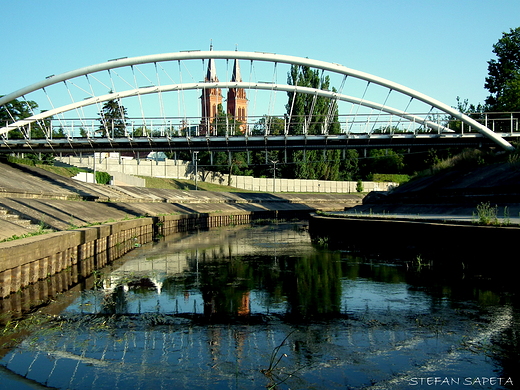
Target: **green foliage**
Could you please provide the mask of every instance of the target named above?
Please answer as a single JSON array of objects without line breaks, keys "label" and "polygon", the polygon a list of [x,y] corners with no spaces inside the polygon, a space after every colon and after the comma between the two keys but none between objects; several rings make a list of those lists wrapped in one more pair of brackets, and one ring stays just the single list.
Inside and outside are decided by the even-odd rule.
[{"label": "green foliage", "polygon": [[448,169],[459,168],[470,168],[479,166],[484,164],[493,156],[488,156],[483,152],[477,149],[466,149],[455,155],[445,159],[441,160],[434,165],[433,165],[431,169],[433,173]]},{"label": "green foliage", "polygon": [[38,230],[20,235],[14,235],[10,237],[0,241],[1,242],[7,242],[25,238],[30,237],[41,235],[47,233],[48,226],[42,221],[40,221],[38,225]]},{"label": "green foliage", "polygon": [[363,160],[362,173],[364,177],[371,178],[373,173],[388,174],[397,174],[402,172],[405,167],[403,155],[391,149],[371,149],[367,158]]},{"label": "green foliage", "polygon": [[363,192],[364,188],[363,187],[363,182],[360,180],[358,180],[356,186],[356,191],[359,192]]},{"label": "green foliage", "polygon": [[[288,92],[288,102],[286,106],[287,116],[289,120],[289,134],[295,135],[300,134],[337,134],[341,131],[338,119],[338,110],[337,103],[331,99],[302,93]],[[292,160],[297,162],[296,166],[291,172],[290,178],[306,179],[341,180],[341,151],[324,151],[308,150],[306,151],[292,151]],[[308,67],[293,65],[288,74],[288,84],[325,90],[330,90],[330,77],[321,75],[319,70],[314,70]]]},{"label": "green foliage", "polygon": [[[11,123],[18,120],[24,119],[33,115],[34,111],[38,108],[38,104],[33,101],[20,101],[16,99],[0,107],[0,123],[4,124],[7,123]],[[8,137],[12,139],[21,139],[29,137],[36,138],[44,133],[36,126],[32,124],[30,133],[28,125],[21,130],[13,130],[8,133]]]},{"label": "green foliage", "polygon": [[402,184],[410,180],[410,176],[405,174],[373,174],[372,177],[372,181],[379,182],[393,182]]},{"label": "green foliage", "polygon": [[497,215],[498,211],[498,206],[491,206],[489,202],[485,202],[487,203],[482,203],[477,206],[477,215],[478,219],[477,223],[480,225],[498,225],[498,219]]},{"label": "green foliage", "polygon": [[[324,134],[322,133],[337,134],[341,131],[338,120],[338,110],[337,103],[331,99],[302,93],[288,92],[288,102],[286,106],[287,113],[290,119],[289,128],[289,134]],[[318,70],[312,70],[310,67],[293,65],[288,74],[288,84],[325,90],[330,90],[330,78],[327,76],[323,77]]]},{"label": "green foliage", "polygon": [[[26,118],[32,115],[32,113],[38,106],[36,102],[32,101],[20,101],[16,99],[0,107],[0,123],[12,122],[13,120],[17,120]],[[1,98],[4,95],[0,95]]]},{"label": "green foliage", "polygon": [[285,122],[283,118],[265,115],[257,121],[253,127],[252,132],[253,135],[279,135],[284,134],[285,126]]},{"label": "green foliage", "polygon": [[95,176],[96,174],[96,182],[99,184],[109,184],[111,180],[112,177],[111,176],[109,173],[100,171],[96,171]]},{"label": "green foliage", "polygon": [[493,52],[497,58],[488,61],[488,77],[486,78],[485,87],[490,93],[486,100],[489,111],[516,111],[520,110],[520,26],[514,29],[510,29],[509,33],[504,33],[497,43],[493,45]]},{"label": "green foliage", "polygon": [[111,137],[122,137],[126,136],[125,132],[127,119],[127,110],[124,106],[120,105],[118,100],[113,99],[106,102],[102,107],[101,112],[99,112],[99,118],[100,124],[98,132]]},{"label": "green foliage", "polygon": [[[460,112],[467,115],[476,120],[481,120],[485,111],[485,107],[481,104],[475,105],[469,103],[468,99],[461,100],[460,96],[456,96],[457,104],[455,108]],[[457,133],[462,133],[464,128],[464,132],[468,132],[469,130],[466,125],[463,129],[462,122],[454,117],[450,115],[447,119],[447,127]]]},{"label": "green foliage", "polygon": [[31,153],[25,153],[25,157],[21,158],[12,156],[8,156],[7,159],[9,162],[31,166],[35,166],[39,164],[48,165],[53,165],[54,161],[54,156],[51,154],[40,154],[42,155]]},{"label": "green foliage", "polygon": [[503,213],[503,218],[502,223],[498,217],[498,205],[491,206],[490,202],[483,202],[476,206],[476,215],[474,212],[473,216],[477,218],[476,222],[478,225],[489,226],[489,225],[496,226],[509,226],[511,223],[509,212],[509,208],[505,205]]},{"label": "green foliage", "polygon": [[8,156],[7,159],[8,162],[13,163],[31,166],[35,166],[36,164],[35,160],[30,158],[21,158],[12,156]]}]

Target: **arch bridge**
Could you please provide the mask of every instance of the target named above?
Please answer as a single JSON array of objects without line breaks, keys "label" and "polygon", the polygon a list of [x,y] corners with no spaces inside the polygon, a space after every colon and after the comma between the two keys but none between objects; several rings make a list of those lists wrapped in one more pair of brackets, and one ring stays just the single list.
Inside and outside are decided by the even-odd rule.
[{"label": "arch bridge", "polygon": [[[483,115],[479,118],[472,118],[447,105],[420,92],[391,81],[337,64],[305,58],[269,53],[209,50],[171,53],[116,59],[49,77],[0,98],[0,113],[5,122],[0,124],[0,152],[35,152],[72,153],[84,151],[178,151],[280,149],[344,149],[351,148],[494,144],[506,150],[512,150],[511,140],[519,135],[518,114]],[[231,92],[241,90],[248,109],[239,116],[229,110]],[[205,107],[212,93],[217,97],[216,103],[224,104],[227,89],[228,114],[218,115]],[[305,69],[311,69],[320,81],[318,86],[297,85]],[[11,104],[16,99],[31,111],[28,117],[18,118]],[[302,111],[286,96],[305,95],[307,107]],[[100,115],[112,105],[114,109],[111,117]],[[297,70],[292,82],[288,82],[288,73]],[[31,101],[39,103],[40,111],[32,108]],[[198,75],[207,74],[202,81]]]}]

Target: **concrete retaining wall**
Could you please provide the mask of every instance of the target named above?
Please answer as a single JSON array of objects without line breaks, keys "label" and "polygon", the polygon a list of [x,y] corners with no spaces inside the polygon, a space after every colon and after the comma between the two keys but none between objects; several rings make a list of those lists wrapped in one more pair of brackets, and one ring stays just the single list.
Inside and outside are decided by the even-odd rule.
[{"label": "concrete retaining wall", "polygon": [[[60,158],[63,163],[107,172],[114,176],[114,185],[131,185],[144,187],[144,180],[133,176],[145,176],[192,180],[196,179],[193,164],[184,161],[167,159],[164,161],[124,159],[100,157],[85,157],[81,158],[69,156]],[[291,179],[255,178],[251,176],[243,176],[231,175],[231,186],[249,191],[270,192],[312,192],[335,193],[355,193],[357,189],[357,181],[335,181]],[[228,185],[229,176],[218,172],[205,171],[200,168],[197,173],[199,181],[223,185]],[[363,192],[380,191],[386,191],[397,186],[397,183],[364,181],[363,186]]]},{"label": "concrete retaining wall", "polygon": [[153,237],[153,218],[143,218],[133,220],[118,222],[97,226],[53,233],[8,242],[0,243],[0,298],[6,297],[22,288],[56,274],[68,268],[74,269],[70,285],[75,284],[81,276],[85,277],[90,274],[92,270],[101,267],[125,254],[137,244],[141,244],[151,241]]},{"label": "concrete retaining wall", "polygon": [[330,246],[340,248],[378,248],[382,251],[417,251],[422,254],[429,253],[440,253],[448,259],[452,259],[454,255],[459,255],[464,259],[470,259],[472,263],[477,257],[485,260],[488,264],[501,258],[511,259],[511,245],[518,237],[520,233],[520,228],[513,226],[481,226],[469,223],[444,223],[423,220],[370,217],[338,217],[315,215],[311,215],[309,219],[309,232],[312,239],[316,242],[326,243]]},{"label": "concrete retaining wall", "polygon": [[[141,244],[149,242],[155,237],[199,229],[207,229],[215,227],[249,223],[252,219],[300,216],[297,211],[278,211],[264,210],[266,211],[248,211],[183,214],[141,218],[72,230],[53,233],[0,243],[0,298],[5,298],[21,290],[25,287],[46,279],[53,280],[55,285],[52,289],[54,293],[66,290],[91,274],[93,270],[103,267]],[[49,285],[37,294],[43,300]],[[59,278],[54,277],[64,270],[68,270]],[[34,302],[34,298],[26,300]],[[0,307],[6,306],[0,302]]]}]

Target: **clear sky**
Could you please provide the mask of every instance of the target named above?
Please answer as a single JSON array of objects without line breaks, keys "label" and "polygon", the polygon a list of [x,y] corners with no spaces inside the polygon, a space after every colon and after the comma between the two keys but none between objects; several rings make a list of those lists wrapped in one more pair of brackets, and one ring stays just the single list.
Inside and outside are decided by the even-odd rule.
[{"label": "clear sky", "polygon": [[242,51],[260,51],[297,56],[337,63],[391,80],[431,96],[455,107],[457,95],[474,103],[482,103],[488,94],[484,87],[488,61],[493,58],[492,45],[506,32],[520,25],[520,0],[319,0],[210,1],[204,0],[177,1],[173,0],[136,1],[122,0],[40,0],[3,1],[0,8],[2,35],[2,54],[0,64],[0,94],[6,94],[52,75],[113,59],[194,49],[207,50],[212,39],[215,50],[234,50],[236,46]]}]

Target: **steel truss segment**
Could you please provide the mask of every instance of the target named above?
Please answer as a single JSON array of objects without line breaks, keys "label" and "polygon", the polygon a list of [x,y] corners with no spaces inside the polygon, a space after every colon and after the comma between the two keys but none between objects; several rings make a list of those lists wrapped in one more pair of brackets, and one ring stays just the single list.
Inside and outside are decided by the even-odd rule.
[{"label": "steel truss segment", "polygon": [[[218,51],[192,51],[160,54],[118,59],[82,68],[51,77],[4,96],[0,100],[0,106],[19,97],[42,88],[77,77],[106,70],[142,64],[170,61],[209,59],[238,59],[254,61],[261,61],[306,66],[353,77],[397,91],[434,107],[472,127],[507,150],[514,150],[513,146],[508,142],[483,125],[453,108],[420,92],[383,78],[349,68],[342,65],[311,59],[292,56],[260,52]],[[260,89],[259,84],[255,84],[255,88]],[[14,129],[8,125],[8,131]],[[141,88],[134,91],[141,92]]]}]

